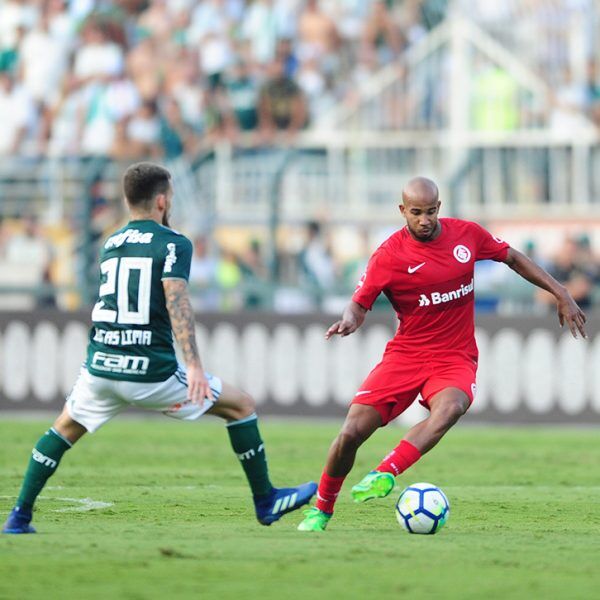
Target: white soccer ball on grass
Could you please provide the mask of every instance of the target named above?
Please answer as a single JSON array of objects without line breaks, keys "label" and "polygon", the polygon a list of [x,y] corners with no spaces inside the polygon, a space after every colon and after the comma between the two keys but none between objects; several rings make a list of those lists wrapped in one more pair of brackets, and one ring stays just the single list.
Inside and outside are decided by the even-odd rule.
[{"label": "white soccer ball on grass", "polygon": [[410,533],[417,534],[435,534],[444,526],[448,519],[450,511],[450,505],[448,499],[441,489],[430,483],[421,482],[409,485],[401,494],[397,502],[395,511],[397,520],[404,529]]}]

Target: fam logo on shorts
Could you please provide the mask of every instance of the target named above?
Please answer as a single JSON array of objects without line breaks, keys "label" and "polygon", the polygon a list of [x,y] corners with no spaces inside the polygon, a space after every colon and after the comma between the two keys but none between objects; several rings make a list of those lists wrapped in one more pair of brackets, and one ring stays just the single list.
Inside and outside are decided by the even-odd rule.
[{"label": "fam logo on shorts", "polygon": [[471,252],[466,246],[462,245],[456,245],[453,251],[453,254],[456,260],[461,263],[468,263],[471,258]]}]

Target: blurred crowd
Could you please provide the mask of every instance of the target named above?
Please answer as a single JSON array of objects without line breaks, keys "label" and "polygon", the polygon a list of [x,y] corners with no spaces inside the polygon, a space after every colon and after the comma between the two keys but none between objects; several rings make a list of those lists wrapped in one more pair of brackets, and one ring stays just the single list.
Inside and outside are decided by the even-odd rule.
[{"label": "blurred crowd", "polygon": [[0,155],[49,156],[102,155],[124,160],[141,156],[174,158],[185,152],[193,153],[223,137],[235,141],[244,133],[249,143],[269,143],[279,136],[283,141],[325,114],[335,104],[352,93],[365,76],[398,57],[405,47],[443,19],[444,0],[183,0],[5,0],[0,3],[0,120],[3,124]]},{"label": "blurred crowd", "polygon": [[[350,227],[331,227],[325,222],[310,221],[286,229],[273,241],[264,229],[255,235],[221,227],[210,235],[191,235],[194,247],[190,276],[190,287],[194,308],[199,311],[231,311],[245,309],[259,309],[292,312],[319,310],[334,312],[341,310],[354,290],[372,252],[393,230],[389,228],[372,231]],[[43,226],[33,217],[0,221],[0,280],[5,288],[0,296],[0,309],[50,308],[73,309],[86,304],[81,281],[90,281],[89,292],[93,295],[97,290],[98,267],[95,258],[107,234],[124,223],[121,202],[107,200],[98,187],[91,214],[91,260],[85,265],[81,239],[73,235],[73,227],[59,229]],[[565,235],[561,245],[552,254],[541,254],[534,240],[526,240],[520,249],[565,285],[579,305],[586,311],[600,303],[600,257],[590,237],[584,233]],[[517,277],[504,264],[484,260],[476,265],[476,309],[481,312],[551,314],[555,309],[554,297]],[[375,307],[386,308],[388,302],[381,296]],[[78,283],[73,279],[73,272],[79,272]]]},{"label": "blurred crowd", "polygon": [[[192,155],[222,139],[253,145],[289,141],[303,128],[327,119],[333,108],[356,98],[357,90],[383,66],[392,63],[408,47],[443,20],[450,6],[457,8],[496,37],[553,87],[552,112],[543,116],[556,129],[566,130],[583,124],[581,114],[600,124],[600,88],[592,39],[597,28],[592,0],[566,0],[549,3],[541,0],[524,0],[508,3],[437,0],[117,0],[5,0],[0,3],[0,120],[3,124],[0,155],[41,156],[105,156],[125,160],[143,156],[174,158],[184,153]],[[485,61],[475,64],[471,84],[472,126],[476,129],[512,129],[523,123],[531,124],[540,107],[524,104],[519,84],[505,69]],[[433,101],[432,111],[444,111],[445,83],[426,81],[425,96],[411,102],[425,107]],[[586,71],[575,73],[571,50],[577,46]],[[588,36],[571,35],[575,25]],[[530,44],[533,37],[545,43]],[[432,113],[433,124],[441,118]]]},{"label": "blurred crowd", "polygon": [[[394,61],[458,7],[552,86],[551,110],[544,113],[544,124],[556,131],[571,131],[600,122],[600,76],[594,56],[598,11],[592,0],[520,0],[506,3],[479,0],[257,0],[0,0],[0,157],[101,157],[127,162],[143,158],[168,160],[197,155],[221,140],[247,145],[288,145],[302,129],[326,122],[334,107],[353,102],[369,77]],[[287,244],[272,240],[264,230],[256,236],[245,230],[234,245],[220,226],[209,237],[190,230],[195,246],[191,280],[197,309],[270,308],[295,311],[325,308],[347,298],[381,235],[356,228],[346,243],[324,221],[296,225],[285,232]],[[40,223],[33,216],[21,218],[0,209],[0,281],[13,292],[0,294],[0,306],[55,306],[74,309],[82,303],[81,282],[95,280],[97,265],[86,258],[123,216],[98,180],[92,184],[85,215],[73,215],[71,222]],[[523,99],[522,85],[505,68],[472,54],[469,91],[469,126],[476,130],[509,130],[536,125],[543,111]],[[567,236],[555,253],[539,256],[533,240],[524,249],[564,283],[584,308],[600,298],[599,262],[591,240],[584,236]],[[544,312],[550,306],[548,297],[516,283],[504,266],[486,262],[478,267],[479,310],[503,310],[513,304]],[[411,80],[424,97],[397,100],[429,114],[430,125],[441,126],[447,105],[447,84],[428,73],[424,80],[401,76],[402,86]],[[374,118],[382,126],[409,127],[409,110],[399,119]],[[481,155],[473,150],[467,157],[465,171],[483,165]],[[504,171],[516,160],[507,150],[500,155]],[[34,297],[22,290],[33,285],[39,291]],[[378,112],[393,111],[384,100]]]}]

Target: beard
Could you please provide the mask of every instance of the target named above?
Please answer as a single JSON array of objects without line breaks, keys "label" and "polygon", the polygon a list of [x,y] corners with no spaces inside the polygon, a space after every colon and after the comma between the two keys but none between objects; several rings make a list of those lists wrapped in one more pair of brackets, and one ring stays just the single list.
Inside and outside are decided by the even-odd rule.
[{"label": "beard", "polygon": [[440,229],[440,224],[438,220],[435,225],[428,231],[424,232],[418,229],[414,229],[408,225],[409,230],[414,238],[420,241],[425,242],[435,239],[439,233]]},{"label": "beard", "polygon": [[170,228],[169,217],[169,216],[166,211],[163,215],[162,220],[162,225],[166,227]]}]

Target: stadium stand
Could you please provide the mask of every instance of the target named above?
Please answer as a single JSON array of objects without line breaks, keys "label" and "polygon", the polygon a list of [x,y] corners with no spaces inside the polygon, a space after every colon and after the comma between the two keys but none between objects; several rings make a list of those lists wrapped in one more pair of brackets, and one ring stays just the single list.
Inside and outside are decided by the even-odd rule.
[{"label": "stadium stand", "polygon": [[[0,4],[0,169],[0,263],[3,306],[22,306],[24,289],[35,288],[37,295],[25,294],[28,303],[74,308],[89,301],[95,279],[94,254],[102,235],[122,219],[118,185],[123,165],[142,158],[164,161],[175,174],[178,205],[175,217],[196,240],[194,281],[198,306],[232,310],[242,306],[291,310],[339,307],[338,299],[349,292],[371,249],[400,222],[395,210],[396,195],[406,178],[419,172],[439,180],[448,214],[481,220],[520,247],[533,249],[568,283],[573,276],[591,305],[598,296],[598,261],[594,253],[600,242],[600,227],[589,217],[598,216],[598,125],[600,121],[600,83],[595,62],[600,9],[590,0],[545,2],[533,0],[500,3],[439,0],[189,0],[119,1],[9,0]],[[481,309],[506,311],[546,310],[545,299],[512,287],[488,266],[480,272]],[[26,267],[15,266],[11,251],[27,230],[35,238]],[[563,246],[571,249],[572,263],[565,264]]]}]

